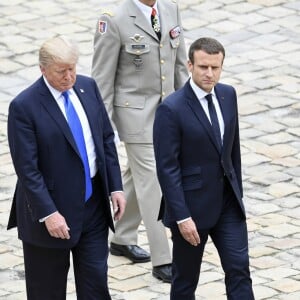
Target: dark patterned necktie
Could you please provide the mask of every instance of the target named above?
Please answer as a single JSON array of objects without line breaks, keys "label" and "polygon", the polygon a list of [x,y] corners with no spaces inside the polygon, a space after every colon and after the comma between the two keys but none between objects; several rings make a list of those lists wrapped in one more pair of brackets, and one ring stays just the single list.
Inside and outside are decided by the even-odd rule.
[{"label": "dark patterned necktie", "polygon": [[160,25],[156,9],[152,7],[151,20],[152,27],[157,35],[157,36],[160,41],[161,37]]},{"label": "dark patterned necktie", "polygon": [[65,100],[64,105],[68,123],[74,138],[84,166],[85,176],[86,189],[85,192],[85,202],[89,199],[92,194],[92,184],[90,176],[90,170],[89,166],[87,153],[86,148],[83,132],[79,117],[78,116],[74,107],[69,97],[68,91],[66,91],[62,93],[62,94]]},{"label": "dark patterned necktie", "polygon": [[212,100],[212,96],[211,94],[207,94],[205,97],[208,103],[208,108],[210,116],[211,123],[214,134],[215,137],[218,145],[219,150],[221,153],[222,146],[221,133],[219,125],[219,123],[217,115],[214,104]]}]

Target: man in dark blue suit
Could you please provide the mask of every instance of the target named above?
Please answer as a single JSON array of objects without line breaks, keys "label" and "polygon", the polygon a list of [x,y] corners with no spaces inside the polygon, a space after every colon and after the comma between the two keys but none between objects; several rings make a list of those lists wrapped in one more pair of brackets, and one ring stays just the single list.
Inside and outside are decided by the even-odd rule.
[{"label": "man in dark blue suit", "polygon": [[171,295],[171,300],[190,300],[195,299],[195,291],[197,287],[205,244],[209,235],[218,251],[225,274],[226,293],[228,299],[244,300],[254,300],[249,268],[248,242],[245,210],[242,200],[242,182],[237,99],[235,89],[231,86],[218,83],[221,74],[225,51],[222,45],[213,38],[200,38],[190,46],[188,65],[191,77],[184,87],[170,95],[157,109],[154,126],[154,145],[158,177],[163,193],[163,197],[160,214],[163,218],[163,223],[171,229],[173,244],[173,255]]},{"label": "man in dark blue suit", "polygon": [[[39,52],[40,68],[43,76],[17,96],[10,104],[8,119],[8,140],[14,166],[18,178],[8,225],[8,229],[17,226],[19,237],[23,243],[27,296],[28,300],[61,300],[66,299],[67,274],[69,269],[70,254],[72,251],[77,297],[81,300],[111,299],[107,284],[108,228],[114,229],[113,218],[118,221],[125,211],[125,199],[123,195],[120,168],[114,142],[114,134],[95,81],[88,77],[76,75],[76,66],[78,59],[78,48],[63,37],[56,37],[50,39],[43,44]],[[112,203],[112,214],[110,203],[110,196]]]}]

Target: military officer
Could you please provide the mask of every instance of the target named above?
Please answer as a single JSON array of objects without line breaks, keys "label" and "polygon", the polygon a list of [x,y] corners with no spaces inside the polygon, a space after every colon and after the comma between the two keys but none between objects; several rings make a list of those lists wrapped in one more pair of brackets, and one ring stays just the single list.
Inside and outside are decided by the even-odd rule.
[{"label": "military officer", "polygon": [[134,262],[145,262],[150,260],[149,254],[143,249],[137,245],[137,230],[142,220],[144,223],[150,247],[151,259],[153,267],[153,276],[165,282],[171,282],[171,256],[166,231],[161,221],[157,221],[161,195],[156,173],[152,134],[155,111],[160,102],[169,94],[182,86],[188,77],[188,73],[186,63],[187,59],[179,9],[175,0],[126,0],[112,13],[103,13],[98,20],[94,40],[94,51],[92,69],[92,74],[101,90],[106,108],[114,126],[125,146],[128,162],[123,174],[124,191],[127,199],[127,206],[123,219],[117,222],[114,236],[111,242],[110,253],[125,256]]}]

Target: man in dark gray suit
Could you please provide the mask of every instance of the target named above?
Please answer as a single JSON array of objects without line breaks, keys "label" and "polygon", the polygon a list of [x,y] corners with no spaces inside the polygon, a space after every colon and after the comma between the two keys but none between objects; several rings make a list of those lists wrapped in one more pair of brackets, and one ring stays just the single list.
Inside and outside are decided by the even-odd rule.
[{"label": "man in dark gray suit", "polygon": [[161,193],[156,174],[152,138],[153,123],[155,111],[160,102],[169,94],[182,86],[188,77],[186,65],[186,53],[178,5],[173,0],[125,0],[114,13],[103,13],[98,20],[95,36],[92,74],[101,90],[102,96],[110,117],[121,139],[125,144],[128,159],[128,163],[123,175],[124,190],[127,201],[127,206],[123,219],[116,224],[116,231],[111,243],[110,253],[117,255],[123,255],[135,262],[144,262],[149,261],[149,254],[137,245],[137,231],[142,219],[145,225],[150,248],[154,276],[166,282],[171,282],[171,270],[170,266],[171,258],[166,232],[161,222],[157,220]]}]

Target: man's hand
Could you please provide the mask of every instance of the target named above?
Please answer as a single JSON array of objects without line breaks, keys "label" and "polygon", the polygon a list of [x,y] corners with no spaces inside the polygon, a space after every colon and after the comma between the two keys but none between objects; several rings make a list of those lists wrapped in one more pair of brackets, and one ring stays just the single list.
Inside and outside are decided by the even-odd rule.
[{"label": "man's hand", "polygon": [[116,221],[120,220],[124,213],[125,212],[126,200],[123,192],[115,192],[111,194],[112,206],[113,206],[114,218]]},{"label": "man's hand", "polygon": [[70,239],[69,231],[70,229],[67,224],[64,217],[58,212],[55,212],[46,219],[45,222],[46,227],[49,233],[52,237],[64,239]]},{"label": "man's hand", "polygon": [[188,220],[178,224],[179,230],[184,239],[189,243],[194,246],[196,246],[200,244],[200,237],[197,231],[197,229],[193,220],[192,219],[188,219]]}]

